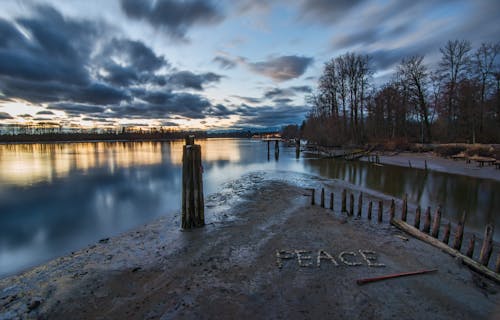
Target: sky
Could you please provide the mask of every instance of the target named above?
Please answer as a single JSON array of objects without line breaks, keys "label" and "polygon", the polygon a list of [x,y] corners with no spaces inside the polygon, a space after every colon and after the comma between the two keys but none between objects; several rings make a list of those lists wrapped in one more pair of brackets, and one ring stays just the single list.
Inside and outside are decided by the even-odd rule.
[{"label": "sky", "polygon": [[496,42],[500,40],[500,1],[496,0],[338,0],[225,0],[221,1],[181,0],[0,0],[0,124],[51,122],[67,127],[161,126],[182,129],[228,129],[273,128],[302,122],[309,110],[304,97],[315,89],[325,62],[348,51],[371,55],[374,83],[382,83],[391,77],[402,58],[417,54],[424,55],[426,64],[431,67],[440,59],[439,49],[449,40],[466,39],[476,48],[483,42]]}]

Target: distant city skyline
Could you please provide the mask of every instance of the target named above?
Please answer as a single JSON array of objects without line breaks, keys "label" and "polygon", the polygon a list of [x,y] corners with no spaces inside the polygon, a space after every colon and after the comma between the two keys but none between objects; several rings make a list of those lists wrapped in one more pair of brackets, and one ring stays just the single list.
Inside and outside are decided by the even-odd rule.
[{"label": "distant city skyline", "polygon": [[500,1],[474,1],[342,0],[202,1],[146,0],[66,1],[4,0],[0,14],[0,125],[45,122],[50,122],[65,126],[147,126],[212,130],[278,127],[284,125],[301,123],[309,110],[303,97],[314,91],[325,61],[350,51],[370,55],[375,84],[381,84],[390,79],[402,58],[417,54],[425,55],[425,63],[433,67],[440,58],[439,49],[449,40],[468,39],[476,49],[483,42],[497,42],[500,31]]}]

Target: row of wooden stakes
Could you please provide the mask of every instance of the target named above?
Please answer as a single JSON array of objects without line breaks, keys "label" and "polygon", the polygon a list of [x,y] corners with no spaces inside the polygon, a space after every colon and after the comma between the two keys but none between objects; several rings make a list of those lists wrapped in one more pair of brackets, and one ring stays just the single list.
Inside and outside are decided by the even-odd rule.
[{"label": "row of wooden stakes", "polygon": [[[404,194],[401,212],[401,219],[395,219],[396,208],[395,199],[391,200],[389,215],[389,222],[399,228],[421,239],[434,245],[455,256],[472,259],[474,252],[476,237],[473,233],[469,240],[464,257],[460,252],[464,235],[465,220],[466,216],[464,212],[455,230],[453,242],[450,247],[451,222],[447,222],[444,226],[442,239],[438,245],[435,240],[439,240],[442,213],[441,206],[438,206],[433,219],[431,215],[431,207],[427,207],[423,217],[423,227],[420,232],[420,228],[422,215],[422,210],[419,205],[416,209],[414,222],[412,226],[407,223],[408,211],[408,195]],[[494,229],[492,225],[488,224],[485,229],[483,241],[478,261],[478,264],[487,268],[493,249],[493,233]],[[341,212],[353,217],[355,213],[355,198],[353,193],[350,194],[349,210],[347,210],[347,189],[342,190]],[[363,200],[363,192],[358,195],[357,213],[356,211],[357,218],[362,216]],[[383,200],[378,200],[377,221],[382,223],[383,219]],[[496,280],[500,279],[500,253],[499,251],[495,265]],[[371,200],[368,204],[367,219],[372,220],[373,204]],[[321,188],[320,206],[325,209],[325,189]],[[330,192],[329,208],[334,211],[334,193]],[[315,205],[315,188],[312,189],[311,205]],[[451,250],[447,250],[442,244],[446,245]],[[476,266],[476,269],[482,269]]]}]

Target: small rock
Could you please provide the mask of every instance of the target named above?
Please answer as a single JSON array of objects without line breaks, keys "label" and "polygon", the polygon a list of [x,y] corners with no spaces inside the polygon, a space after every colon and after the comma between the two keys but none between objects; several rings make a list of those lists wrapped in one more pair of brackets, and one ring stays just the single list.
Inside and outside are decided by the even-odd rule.
[{"label": "small rock", "polygon": [[41,300],[39,299],[34,299],[28,306],[28,310],[31,311],[39,307],[41,303]]}]

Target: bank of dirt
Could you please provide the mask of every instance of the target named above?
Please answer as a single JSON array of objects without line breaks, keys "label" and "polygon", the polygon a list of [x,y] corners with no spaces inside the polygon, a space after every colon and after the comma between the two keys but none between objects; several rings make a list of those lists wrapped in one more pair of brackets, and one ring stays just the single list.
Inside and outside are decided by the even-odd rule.
[{"label": "bank of dirt", "polygon": [[[232,186],[224,192],[208,198],[206,214],[209,223],[203,228],[183,232],[178,228],[180,216],[159,219],[148,225],[114,238],[104,240],[69,256],[60,258],[20,275],[0,280],[0,319],[22,318],[61,319],[300,319],[326,318],[373,319],[497,319],[500,312],[500,286],[479,276],[437,249],[401,233],[387,223],[387,208],[383,223],[366,220],[367,201],[377,200],[376,195],[366,194],[362,219],[356,219],[340,213],[340,182],[311,180],[311,186],[325,186],[336,193],[334,212],[310,204],[310,191],[282,180],[268,180],[256,175]],[[382,281],[361,286],[355,283],[357,279],[395,273],[438,268],[438,273]],[[281,260],[282,268],[277,261],[276,250],[305,250],[302,264],[311,266],[300,266],[297,258]],[[332,256],[339,265],[325,258],[317,265],[318,250],[323,250]],[[369,266],[358,250],[371,251],[369,261],[386,266]],[[233,205],[226,201],[235,191],[242,200]],[[341,253],[346,262],[362,264],[352,267],[342,262]],[[247,182],[252,184],[253,188],[244,188]]]}]

